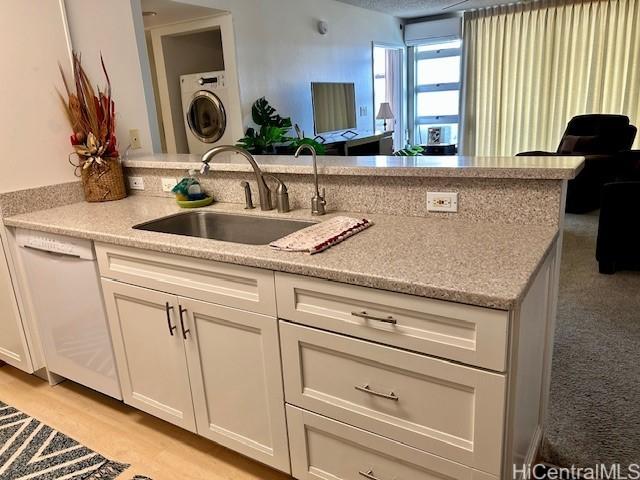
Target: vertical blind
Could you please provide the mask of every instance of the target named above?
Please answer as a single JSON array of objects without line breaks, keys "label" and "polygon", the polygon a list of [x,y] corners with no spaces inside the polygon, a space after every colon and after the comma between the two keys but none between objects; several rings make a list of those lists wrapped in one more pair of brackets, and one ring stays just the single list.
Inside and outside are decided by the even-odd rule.
[{"label": "vertical blind", "polygon": [[483,156],[492,155],[509,156],[525,150],[556,150],[566,124],[572,116],[585,113],[621,113],[629,116],[635,125],[640,119],[640,0],[551,1],[544,0],[534,3],[503,6],[467,12],[464,18],[464,37],[465,41],[463,115],[464,120],[462,149],[465,154]]}]

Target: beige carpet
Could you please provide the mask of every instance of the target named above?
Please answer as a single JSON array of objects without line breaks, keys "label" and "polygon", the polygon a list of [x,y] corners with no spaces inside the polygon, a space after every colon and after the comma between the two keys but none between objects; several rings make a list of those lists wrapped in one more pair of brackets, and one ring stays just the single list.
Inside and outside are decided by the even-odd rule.
[{"label": "beige carpet", "polygon": [[625,465],[640,462],[640,272],[619,272],[614,275],[599,275],[595,254],[598,218],[596,214],[583,215],[567,215],[562,262],[560,296],[553,365],[550,407],[547,423],[547,438],[543,450],[543,458],[547,461],[562,466],[591,466],[597,463],[621,463]]}]

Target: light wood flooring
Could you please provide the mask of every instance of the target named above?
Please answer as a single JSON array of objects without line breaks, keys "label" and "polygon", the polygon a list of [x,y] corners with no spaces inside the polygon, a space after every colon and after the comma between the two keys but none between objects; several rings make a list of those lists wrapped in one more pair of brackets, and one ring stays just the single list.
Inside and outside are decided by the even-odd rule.
[{"label": "light wood flooring", "polygon": [[46,382],[34,376],[28,375],[12,367],[0,365],[0,400],[15,407],[47,424],[110,459],[133,465],[117,480],[129,480],[135,475],[143,475],[159,480],[291,480],[292,477],[282,474],[205,439],[146,414],[96,392],[68,381],[51,388]]}]

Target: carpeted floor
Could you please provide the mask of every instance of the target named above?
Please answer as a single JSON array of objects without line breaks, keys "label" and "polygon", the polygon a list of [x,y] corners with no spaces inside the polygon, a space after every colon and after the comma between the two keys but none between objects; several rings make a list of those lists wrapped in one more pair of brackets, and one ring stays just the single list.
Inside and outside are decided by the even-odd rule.
[{"label": "carpeted floor", "polygon": [[619,272],[614,275],[602,275],[598,273],[595,251],[598,218],[596,214],[567,216],[562,262],[560,296],[553,365],[547,436],[542,455],[546,461],[562,466],[592,466],[596,463],[620,463],[624,465],[640,462],[640,272]]}]

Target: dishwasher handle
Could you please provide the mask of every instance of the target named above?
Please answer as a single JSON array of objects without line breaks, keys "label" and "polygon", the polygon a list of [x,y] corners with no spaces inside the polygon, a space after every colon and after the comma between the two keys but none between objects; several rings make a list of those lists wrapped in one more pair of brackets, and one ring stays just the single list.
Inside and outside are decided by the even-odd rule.
[{"label": "dishwasher handle", "polygon": [[45,248],[40,248],[35,246],[27,245],[21,245],[22,248],[28,249],[43,253],[51,256],[60,257],[67,257],[80,260],[83,259],[79,254],[74,253],[60,252],[53,250],[49,250]]}]

